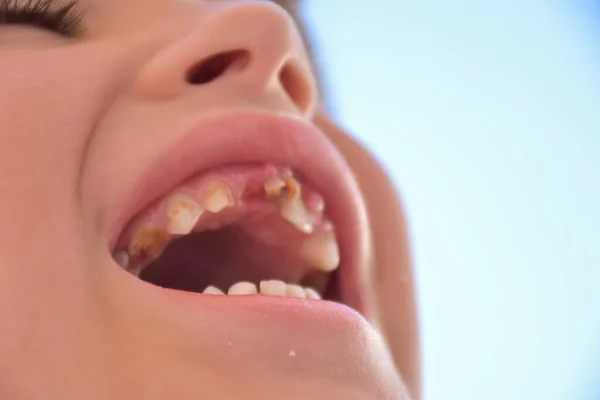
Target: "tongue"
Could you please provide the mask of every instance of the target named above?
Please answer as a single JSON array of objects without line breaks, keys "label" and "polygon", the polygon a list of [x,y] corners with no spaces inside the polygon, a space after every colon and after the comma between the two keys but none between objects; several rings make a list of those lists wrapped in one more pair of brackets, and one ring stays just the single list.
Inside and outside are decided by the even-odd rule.
[{"label": "tongue", "polygon": [[[224,286],[240,280],[280,279],[295,283],[310,270],[331,270],[338,266],[337,246],[331,225],[323,215],[324,202],[321,196],[307,184],[300,185],[299,181],[291,176],[290,170],[272,165],[234,165],[208,171],[183,182],[168,195],[160,199],[134,218],[120,239],[116,249],[126,250],[129,256],[128,267],[137,272],[153,263],[144,273],[148,280],[158,280],[163,284],[185,290],[199,291],[204,283]],[[180,237],[165,249],[167,244]]]}]

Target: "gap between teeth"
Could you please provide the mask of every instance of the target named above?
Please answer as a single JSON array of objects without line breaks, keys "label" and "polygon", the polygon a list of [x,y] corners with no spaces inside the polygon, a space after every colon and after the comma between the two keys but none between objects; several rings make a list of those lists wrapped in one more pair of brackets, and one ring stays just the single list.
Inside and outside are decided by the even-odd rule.
[{"label": "gap between teeth", "polygon": [[[227,295],[254,295],[258,294],[270,296],[278,296],[287,297],[306,298],[316,300],[320,300],[322,299],[319,293],[315,290],[311,288],[305,288],[299,285],[293,284],[288,284],[279,280],[270,280],[266,281],[261,281],[258,287],[253,283],[249,282],[239,282],[232,285],[228,290]],[[203,292],[203,294],[216,295],[224,295],[225,293],[219,289],[213,286],[208,286]]]}]

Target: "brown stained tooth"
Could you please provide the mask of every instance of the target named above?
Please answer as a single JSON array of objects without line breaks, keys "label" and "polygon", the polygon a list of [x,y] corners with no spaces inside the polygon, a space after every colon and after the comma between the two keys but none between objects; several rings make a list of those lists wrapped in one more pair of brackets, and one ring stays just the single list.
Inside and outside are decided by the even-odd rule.
[{"label": "brown stained tooth", "polygon": [[169,235],[165,230],[152,227],[140,227],[135,233],[128,247],[128,253],[130,257],[130,262],[138,264],[153,260],[159,257],[169,241]]},{"label": "brown stained tooth", "polygon": [[171,234],[185,235],[191,232],[204,211],[201,206],[197,203],[195,199],[188,195],[179,193],[172,196],[168,199],[167,217],[168,221],[167,226],[167,232]]},{"label": "brown stained tooth", "polygon": [[302,200],[301,189],[300,183],[294,177],[289,176],[282,178],[278,177],[271,179],[265,183],[265,193],[268,198],[275,201],[279,209],[280,215],[287,221],[296,227],[300,231],[307,234],[313,233],[314,228],[312,218]]},{"label": "brown stained tooth", "polygon": [[285,181],[279,177],[276,177],[269,180],[265,183],[265,192],[268,198],[278,198],[281,194],[286,185]]},{"label": "brown stained tooth", "polygon": [[202,202],[202,207],[207,211],[213,213],[217,213],[221,211],[226,208],[233,206],[235,204],[235,200],[231,191],[229,187],[225,183],[216,181],[218,182],[213,182],[206,192],[206,193]]},{"label": "brown stained tooth", "polygon": [[315,233],[304,240],[300,250],[301,255],[308,264],[323,271],[330,272],[338,268],[340,260],[339,248],[333,227],[328,226],[320,231]]}]

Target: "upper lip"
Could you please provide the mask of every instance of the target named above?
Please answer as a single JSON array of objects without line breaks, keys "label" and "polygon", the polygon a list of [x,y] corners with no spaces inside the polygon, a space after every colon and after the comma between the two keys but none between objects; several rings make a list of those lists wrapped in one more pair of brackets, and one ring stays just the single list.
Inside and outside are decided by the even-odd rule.
[{"label": "upper lip", "polygon": [[315,187],[325,199],[328,214],[335,226],[341,254],[340,278],[342,301],[367,317],[366,302],[367,272],[365,268],[368,257],[368,229],[363,202],[353,174],[340,153],[322,132],[309,122],[295,117],[263,112],[231,112],[206,117],[182,135],[153,162],[146,169],[130,192],[111,225],[110,246],[112,251],[119,235],[127,223],[140,211],[187,179],[203,171],[228,164],[248,162],[263,162],[289,166]]}]

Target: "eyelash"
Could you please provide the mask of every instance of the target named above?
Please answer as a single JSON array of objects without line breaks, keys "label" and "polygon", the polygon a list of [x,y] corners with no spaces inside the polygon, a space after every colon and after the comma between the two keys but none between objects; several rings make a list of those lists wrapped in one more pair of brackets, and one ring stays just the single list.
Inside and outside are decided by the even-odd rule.
[{"label": "eyelash", "polygon": [[67,37],[77,37],[82,31],[81,21],[83,14],[77,10],[77,1],[72,1],[66,4],[61,4],[56,0],[0,0],[0,25],[23,24],[45,29]]}]

